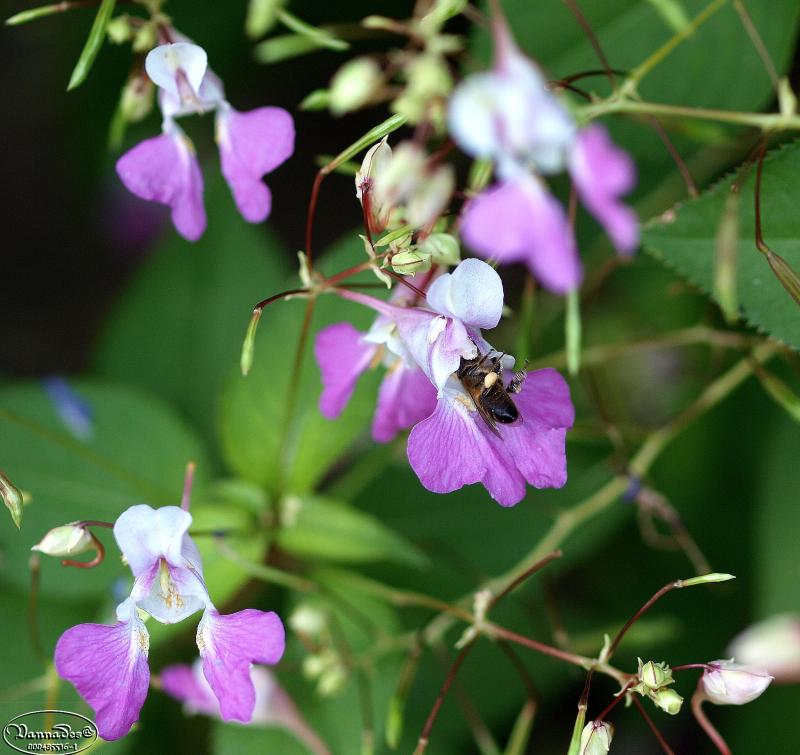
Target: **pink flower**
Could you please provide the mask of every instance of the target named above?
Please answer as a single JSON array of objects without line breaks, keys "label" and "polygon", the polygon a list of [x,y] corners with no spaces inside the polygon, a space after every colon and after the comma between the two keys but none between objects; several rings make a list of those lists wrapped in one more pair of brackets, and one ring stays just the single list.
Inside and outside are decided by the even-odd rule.
[{"label": "pink flower", "polygon": [[751,626],[735,637],[727,649],[727,653],[745,664],[759,667],[764,669],[775,678],[776,683],[800,683],[800,614],[787,613],[774,615]]},{"label": "pink flower", "polygon": [[[304,719],[288,695],[279,685],[273,674],[266,667],[252,666],[251,678],[255,691],[255,704],[251,724],[283,728],[292,733],[316,755],[327,755],[329,750]],[[195,661],[192,665],[176,664],[163,669],[159,676],[162,688],[169,695],[182,702],[187,713],[199,713],[221,719],[219,702],[208,683],[199,662]]]},{"label": "pink flower", "polygon": [[612,145],[604,128],[596,124],[580,131],[568,111],[548,89],[544,75],[518,49],[503,18],[494,19],[495,57],[493,69],[467,77],[454,91],[449,105],[448,122],[452,137],[469,155],[493,160],[499,181],[466,204],[462,216],[462,231],[466,243],[481,255],[507,262],[522,261],[547,288],[562,295],[580,284],[582,275],[573,232],[563,210],[537,174],[554,174],[568,169],[583,202],[602,225],[621,254],[633,253],[638,243],[638,222],[633,212],[618,200],[635,185],[635,169],[628,155]]},{"label": "pink flower", "polygon": [[730,660],[719,660],[709,664],[701,677],[700,686],[708,700],[716,704],[725,705],[742,705],[754,700],[762,694],[772,681],[773,677],[761,668],[740,665]]},{"label": "pink flower", "polygon": [[117,161],[117,172],[124,185],[134,194],[146,200],[158,202],[171,208],[173,222],[178,232],[192,242],[201,237],[206,227],[206,217],[203,202],[203,180],[192,143],[175,122],[174,118],[216,110],[216,136],[220,151],[223,174],[232,192],[239,211],[248,222],[258,223],[267,218],[271,209],[271,194],[261,179],[291,156],[294,149],[294,127],[291,115],[281,108],[265,107],[242,113],[233,109],[225,99],[222,83],[207,66],[207,56],[203,49],[186,40],[153,48],[146,58],[146,73],[159,87],[159,102],[163,117],[163,135],[141,142]]},{"label": "pink flower", "polygon": [[146,505],[136,505],[123,512],[114,525],[115,539],[135,578],[130,596],[116,608],[116,625],[82,624],[68,629],[58,640],[55,651],[55,665],[60,676],[71,682],[94,710],[99,733],[105,739],[117,739],[125,735],[136,721],[147,694],[150,674],[148,664],[149,636],[137,609],[145,611],[157,621],[167,624],[178,622],[202,609],[203,613],[197,632],[197,641],[204,675],[218,701],[223,719],[247,722],[252,718],[255,702],[255,691],[250,676],[251,663],[276,664],[284,652],[284,628],[276,613],[249,609],[228,615],[218,614],[204,584],[200,554],[187,532],[193,518],[186,510],[172,506],[153,509]]},{"label": "pink flower", "polygon": [[[503,305],[503,289],[499,276],[488,264],[471,258],[462,262],[452,273],[440,276],[430,287],[426,299],[429,308],[403,307],[350,291],[340,291],[341,295],[377,310],[397,342],[392,351],[403,354],[407,364],[414,363],[435,388],[435,408],[429,409],[430,393],[421,390],[409,396],[409,419],[416,422],[408,438],[408,460],[424,487],[436,493],[448,493],[468,484],[480,482],[502,506],[517,504],[525,495],[526,482],[536,487],[562,487],[566,481],[565,435],[575,418],[567,384],[555,370],[547,369],[529,373],[518,391],[509,396],[519,414],[513,422],[489,422],[457,374],[465,362],[485,355],[501,381],[510,379],[504,371],[513,367],[513,358],[498,354],[484,339],[480,329],[493,328],[499,322]],[[321,405],[323,413],[345,404],[354,383],[344,379],[347,368],[334,365],[334,348],[318,348],[317,355],[323,375],[324,390]],[[368,364],[370,359],[365,345],[349,354],[354,365]]]}]

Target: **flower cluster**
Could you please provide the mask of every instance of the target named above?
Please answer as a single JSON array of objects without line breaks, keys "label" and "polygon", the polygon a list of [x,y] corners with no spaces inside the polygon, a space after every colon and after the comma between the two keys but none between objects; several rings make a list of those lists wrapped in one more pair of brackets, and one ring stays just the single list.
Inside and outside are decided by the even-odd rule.
[{"label": "flower cluster", "polygon": [[638,224],[634,213],[618,200],[635,186],[635,168],[629,156],[612,144],[604,127],[595,124],[580,130],[564,104],[551,93],[541,72],[517,47],[503,18],[497,14],[493,20],[496,54],[492,70],[468,76],[456,89],[449,104],[448,121],[451,136],[470,156],[492,160],[499,180],[469,201],[463,212],[461,229],[465,242],[477,253],[504,263],[524,262],[545,287],[563,295],[580,285],[582,274],[573,231],[563,207],[550,193],[541,177],[567,170],[583,203],[603,225],[620,253],[631,254],[638,244]]},{"label": "flower cluster", "polygon": [[575,419],[567,382],[552,368],[508,377],[515,360],[494,350],[480,332],[497,326],[503,309],[503,285],[495,270],[481,260],[469,259],[431,281],[423,302],[400,295],[388,303],[354,291],[342,290],[339,295],[374,309],[379,314],[371,329],[364,335],[345,322],[330,326],[319,333],[314,348],[324,384],[319,408],[326,417],[335,418],[348,402],[359,375],[373,364],[382,363],[388,368],[381,387],[372,433],[377,441],[389,441],[399,430],[413,426],[408,441],[408,460],[425,488],[443,494],[480,481],[501,505],[512,506],[524,498],[526,482],[538,488],[563,486],[566,481],[565,435]]},{"label": "flower cluster", "polygon": [[245,112],[235,111],[225,98],[222,82],[208,67],[206,51],[187,40],[157,46],[148,53],[145,64],[147,75],[159,88],[159,105],[163,116],[162,135],[142,141],[117,161],[117,173],[126,187],[142,199],[158,202],[171,207],[173,223],[180,234],[192,242],[201,237],[206,227],[206,216],[203,201],[203,179],[193,145],[175,120],[181,116],[216,111],[216,138],[220,153],[222,172],[232,192],[239,211],[248,222],[257,223],[267,218],[271,209],[271,193],[261,179],[290,157],[294,150],[294,126],[292,116],[282,108],[264,107]]},{"label": "flower cluster", "polygon": [[143,504],[133,506],[121,514],[114,525],[114,537],[135,579],[130,595],[116,607],[116,624],[81,624],[67,630],[58,640],[55,651],[55,665],[60,676],[71,682],[95,712],[98,730],[103,739],[116,739],[125,735],[137,720],[148,691],[150,676],[148,662],[149,636],[142,617],[143,612],[162,624],[173,624],[203,610],[196,637],[205,680],[218,703],[223,720],[251,721],[257,696],[251,678],[251,663],[275,664],[284,653],[284,628],[276,613],[247,609],[228,615],[220,614],[212,602],[205,585],[199,551],[188,533],[192,518],[188,511],[174,505],[155,509]]}]

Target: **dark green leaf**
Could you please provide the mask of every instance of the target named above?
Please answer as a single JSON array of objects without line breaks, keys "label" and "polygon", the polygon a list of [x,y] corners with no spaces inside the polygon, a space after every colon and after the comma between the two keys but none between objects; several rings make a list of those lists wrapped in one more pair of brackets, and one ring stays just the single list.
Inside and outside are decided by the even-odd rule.
[{"label": "dark green leaf", "polygon": [[72,73],[67,89],[71,90],[79,86],[85,80],[94,61],[104,41],[106,28],[113,12],[116,0],[102,0],[83,49]]},{"label": "dark green leaf", "polygon": [[195,244],[189,244],[170,230],[168,240],[141,269],[119,303],[102,335],[94,366],[100,375],[138,385],[174,403],[204,435],[209,445],[216,441],[214,430],[216,402],[225,376],[237,360],[245,327],[253,306],[269,291],[279,288],[287,273],[287,266],[277,242],[262,229],[249,226],[237,213],[227,188],[219,181],[214,181],[207,195],[209,222],[205,236]]},{"label": "dark green leaf", "polygon": [[[643,239],[645,248],[705,291],[713,291],[715,262],[715,234],[724,211],[731,181],[727,180],[718,184],[700,198],[679,206],[645,228]],[[800,349],[800,309],[773,272],[766,258],[754,246],[754,181],[752,175],[742,189],[740,202],[739,247],[736,287],[743,316],[758,328],[796,349]],[[794,270],[800,270],[800,217],[797,213],[795,197],[800,188],[800,145],[794,144],[770,153],[765,160],[762,190],[762,218],[765,240]]]}]

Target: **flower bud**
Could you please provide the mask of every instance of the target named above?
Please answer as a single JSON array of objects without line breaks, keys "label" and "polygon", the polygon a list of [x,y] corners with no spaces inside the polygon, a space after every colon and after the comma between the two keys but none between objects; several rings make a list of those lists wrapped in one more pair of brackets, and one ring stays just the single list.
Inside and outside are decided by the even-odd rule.
[{"label": "flower bud", "polygon": [[126,83],[122,91],[120,103],[120,110],[126,122],[138,122],[148,115],[153,105],[155,88],[153,82],[145,76],[132,76]]},{"label": "flower bud", "polygon": [[391,257],[391,266],[395,272],[404,275],[413,275],[418,272],[427,272],[431,267],[431,259],[430,255],[418,250],[401,251]]},{"label": "flower bud", "polygon": [[124,15],[115,17],[109,21],[106,27],[106,33],[110,42],[117,44],[122,44],[128,42],[132,36],[132,29],[128,17]]},{"label": "flower bud", "polygon": [[12,519],[17,528],[21,529],[22,514],[24,501],[23,495],[4,474],[0,471],[0,497],[2,497],[3,502],[10,512]]},{"label": "flower bud", "polygon": [[460,254],[460,249],[458,241],[454,236],[444,233],[436,233],[430,235],[421,242],[419,246],[419,251],[423,253],[429,254],[433,263],[441,265],[456,265],[461,261]]},{"label": "flower bud", "polygon": [[580,755],[603,755],[609,751],[614,732],[614,728],[612,724],[605,722],[598,722],[590,721],[585,727],[582,732],[578,751]]},{"label": "flower bud", "polygon": [[327,629],[327,618],[324,612],[318,607],[309,603],[302,603],[293,611],[288,620],[289,627],[296,633],[310,637],[319,637]]},{"label": "flower bud", "polygon": [[416,188],[425,170],[426,155],[422,148],[409,141],[405,141],[398,145],[391,154],[391,159],[373,173],[374,195],[377,202],[385,207],[393,207],[406,200]]},{"label": "flower bud", "polygon": [[137,31],[133,39],[132,48],[133,52],[138,53],[145,53],[153,49],[158,43],[158,39],[156,26],[152,23],[144,23]]},{"label": "flower bud", "polygon": [[64,557],[78,555],[93,549],[93,542],[89,533],[85,528],[71,524],[54,528],[48,532],[40,542],[32,547],[31,551],[37,551],[49,556]]},{"label": "flower bud", "polygon": [[774,679],[768,672],[761,668],[737,664],[732,661],[719,660],[709,664],[700,681],[701,686],[708,700],[718,705],[743,705],[759,697]]},{"label": "flower bud", "polygon": [[652,661],[643,664],[639,658],[639,678],[646,691],[649,690],[656,690],[662,687],[672,684],[674,681],[671,670],[667,664],[663,662],[657,664]]},{"label": "flower bud", "polygon": [[793,683],[800,682],[800,614],[779,614],[755,624],[737,636],[728,647],[727,652],[744,664],[761,667],[775,678],[776,683]]},{"label": "flower bud", "polygon": [[388,170],[393,158],[392,150],[388,143],[388,138],[384,137],[379,143],[370,148],[364,157],[360,169],[356,174],[355,180],[356,186],[356,195],[363,206],[367,194],[369,205],[373,230],[378,231],[384,229],[392,206],[382,201],[376,193],[374,187],[377,177],[384,174]]},{"label": "flower bud", "polygon": [[446,165],[440,167],[431,175],[423,178],[409,199],[406,208],[407,222],[413,227],[418,228],[427,226],[434,223],[448,204],[455,186],[455,176],[452,166]]},{"label": "flower bud", "polygon": [[383,84],[383,74],[377,63],[370,58],[360,57],[350,61],[340,68],[332,79],[330,87],[330,109],[334,115],[340,115],[357,109],[367,104]]},{"label": "flower bud", "polygon": [[656,706],[670,715],[675,715],[679,713],[684,699],[674,690],[668,687],[663,687],[648,694],[650,698]]}]

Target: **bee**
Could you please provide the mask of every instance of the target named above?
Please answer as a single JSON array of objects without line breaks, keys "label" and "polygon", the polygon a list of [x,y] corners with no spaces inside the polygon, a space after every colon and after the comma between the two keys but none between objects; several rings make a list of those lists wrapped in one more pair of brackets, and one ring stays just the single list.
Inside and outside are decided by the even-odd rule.
[{"label": "bee", "polygon": [[527,374],[523,371],[516,372],[507,387],[502,384],[502,358],[504,354],[492,357],[491,352],[482,355],[479,350],[477,356],[472,359],[461,359],[456,375],[474,403],[480,415],[494,434],[500,437],[496,423],[511,424],[519,418],[519,412],[510,394],[518,393]]}]

